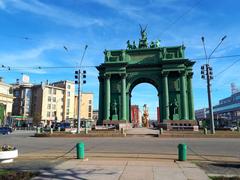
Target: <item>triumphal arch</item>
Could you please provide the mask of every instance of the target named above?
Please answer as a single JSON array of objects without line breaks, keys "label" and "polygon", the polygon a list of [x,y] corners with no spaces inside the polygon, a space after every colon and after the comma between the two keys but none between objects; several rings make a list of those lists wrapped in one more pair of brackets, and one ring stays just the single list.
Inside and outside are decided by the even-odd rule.
[{"label": "triumphal arch", "polygon": [[[148,42],[146,30],[141,27],[141,37],[137,45],[135,41],[131,42],[127,40],[127,48],[119,50],[104,50],[105,60],[100,66],[97,67],[99,74],[99,81],[100,85],[99,90],[99,115],[98,124],[115,124],[131,122],[131,93],[133,88],[140,83],[150,83],[157,89],[160,111],[160,126],[166,128],[170,128],[174,126],[191,126],[195,125],[194,106],[192,87],[192,80],[193,74],[192,69],[195,62],[191,61],[185,57],[184,52],[185,48],[184,45],[168,47],[162,47],[159,40]],[[142,96],[144,100],[144,93]]]}]

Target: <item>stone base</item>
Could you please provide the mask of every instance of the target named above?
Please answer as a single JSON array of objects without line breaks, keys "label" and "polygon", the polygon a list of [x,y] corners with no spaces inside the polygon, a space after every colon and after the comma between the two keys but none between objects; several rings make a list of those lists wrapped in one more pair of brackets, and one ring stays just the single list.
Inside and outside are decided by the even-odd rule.
[{"label": "stone base", "polygon": [[104,126],[108,126],[115,125],[118,130],[119,128],[119,130],[123,128],[123,129],[127,129],[132,128],[132,124],[125,120],[104,120],[103,123]]},{"label": "stone base", "polygon": [[165,121],[160,123],[159,128],[162,128],[166,130],[185,130],[198,131],[198,126],[197,121],[193,120],[167,120]]}]

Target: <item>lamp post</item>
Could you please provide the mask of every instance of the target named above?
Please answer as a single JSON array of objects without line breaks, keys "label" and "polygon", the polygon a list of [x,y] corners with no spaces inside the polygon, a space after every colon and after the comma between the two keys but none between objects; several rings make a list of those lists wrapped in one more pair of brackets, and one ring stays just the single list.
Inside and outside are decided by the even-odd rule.
[{"label": "lamp post", "polygon": [[201,68],[201,78],[207,80],[207,84],[208,102],[209,108],[210,126],[211,134],[215,134],[215,130],[214,119],[212,103],[211,90],[211,81],[213,78],[212,68],[209,64],[210,59],[213,54],[221,44],[223,41],[227,36],[224,36],[218,44],[214,49],[208,57],[207,54],[205,44],[204,37],[201,38],[203,44],[206,61],[206,64],[202,65]]}]

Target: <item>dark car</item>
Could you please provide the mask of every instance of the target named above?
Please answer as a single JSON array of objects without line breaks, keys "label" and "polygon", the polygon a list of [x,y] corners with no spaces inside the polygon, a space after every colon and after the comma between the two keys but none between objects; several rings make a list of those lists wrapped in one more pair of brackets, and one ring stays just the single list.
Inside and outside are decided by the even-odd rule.
[{"label": "dark car", "polygon": [[67,128],[68,128],[72,127],[70,125],[70,123],[64,122],[60,123],[56,123],[55,125],[53,125],[54,130],[58,130],[59,126],[60,128],[60,130],[63,131]]},{"label": "dark car", "polygon": [[12,133],[12,129],[9,127],[0,127],[0,134],[4,134],[3,135]]}]

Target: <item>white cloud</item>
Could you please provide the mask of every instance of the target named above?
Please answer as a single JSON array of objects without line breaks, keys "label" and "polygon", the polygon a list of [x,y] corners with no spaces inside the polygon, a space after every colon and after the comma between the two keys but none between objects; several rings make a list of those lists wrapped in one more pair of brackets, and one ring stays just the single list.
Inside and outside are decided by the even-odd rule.
[{"label": "white cloud", "polygon": [[6,6],[4,0],[0,0],[0,9],[5,9]]},{"label": "white cloud", "polygon": [[21,51],[11,52],[0,53],[1,65],[3,65],[6,67],[10,67],[11,70],[21,71],[25,70],[23,71],[34,73],[45,73],[45,70],[29,68],[31,67],[48,66],[52,64],[52,62],[41,57],[47,50],[55,49],[57,48],[55,44],[49,43],[50,44],[45,44],[34,48]]},{"label": "white cloud", "polygon": [[[100,25],[100,26],[104,24],[103,21],[97,18],[93,18],[81,16],[70,11],[51,5],[47,5],[37,0],[32,1],[12,0],[7,2],[6,5],[3,2],[2,5],[6,10],[8,6],[9,7],[14,7],[15,9],[30,12],[37,15],[44,16],[58,24],[66,25],[78,28],[81,27],[93,25]],[[1,6],[1,2],[3,1],[0,1],[0,8]]]}]

